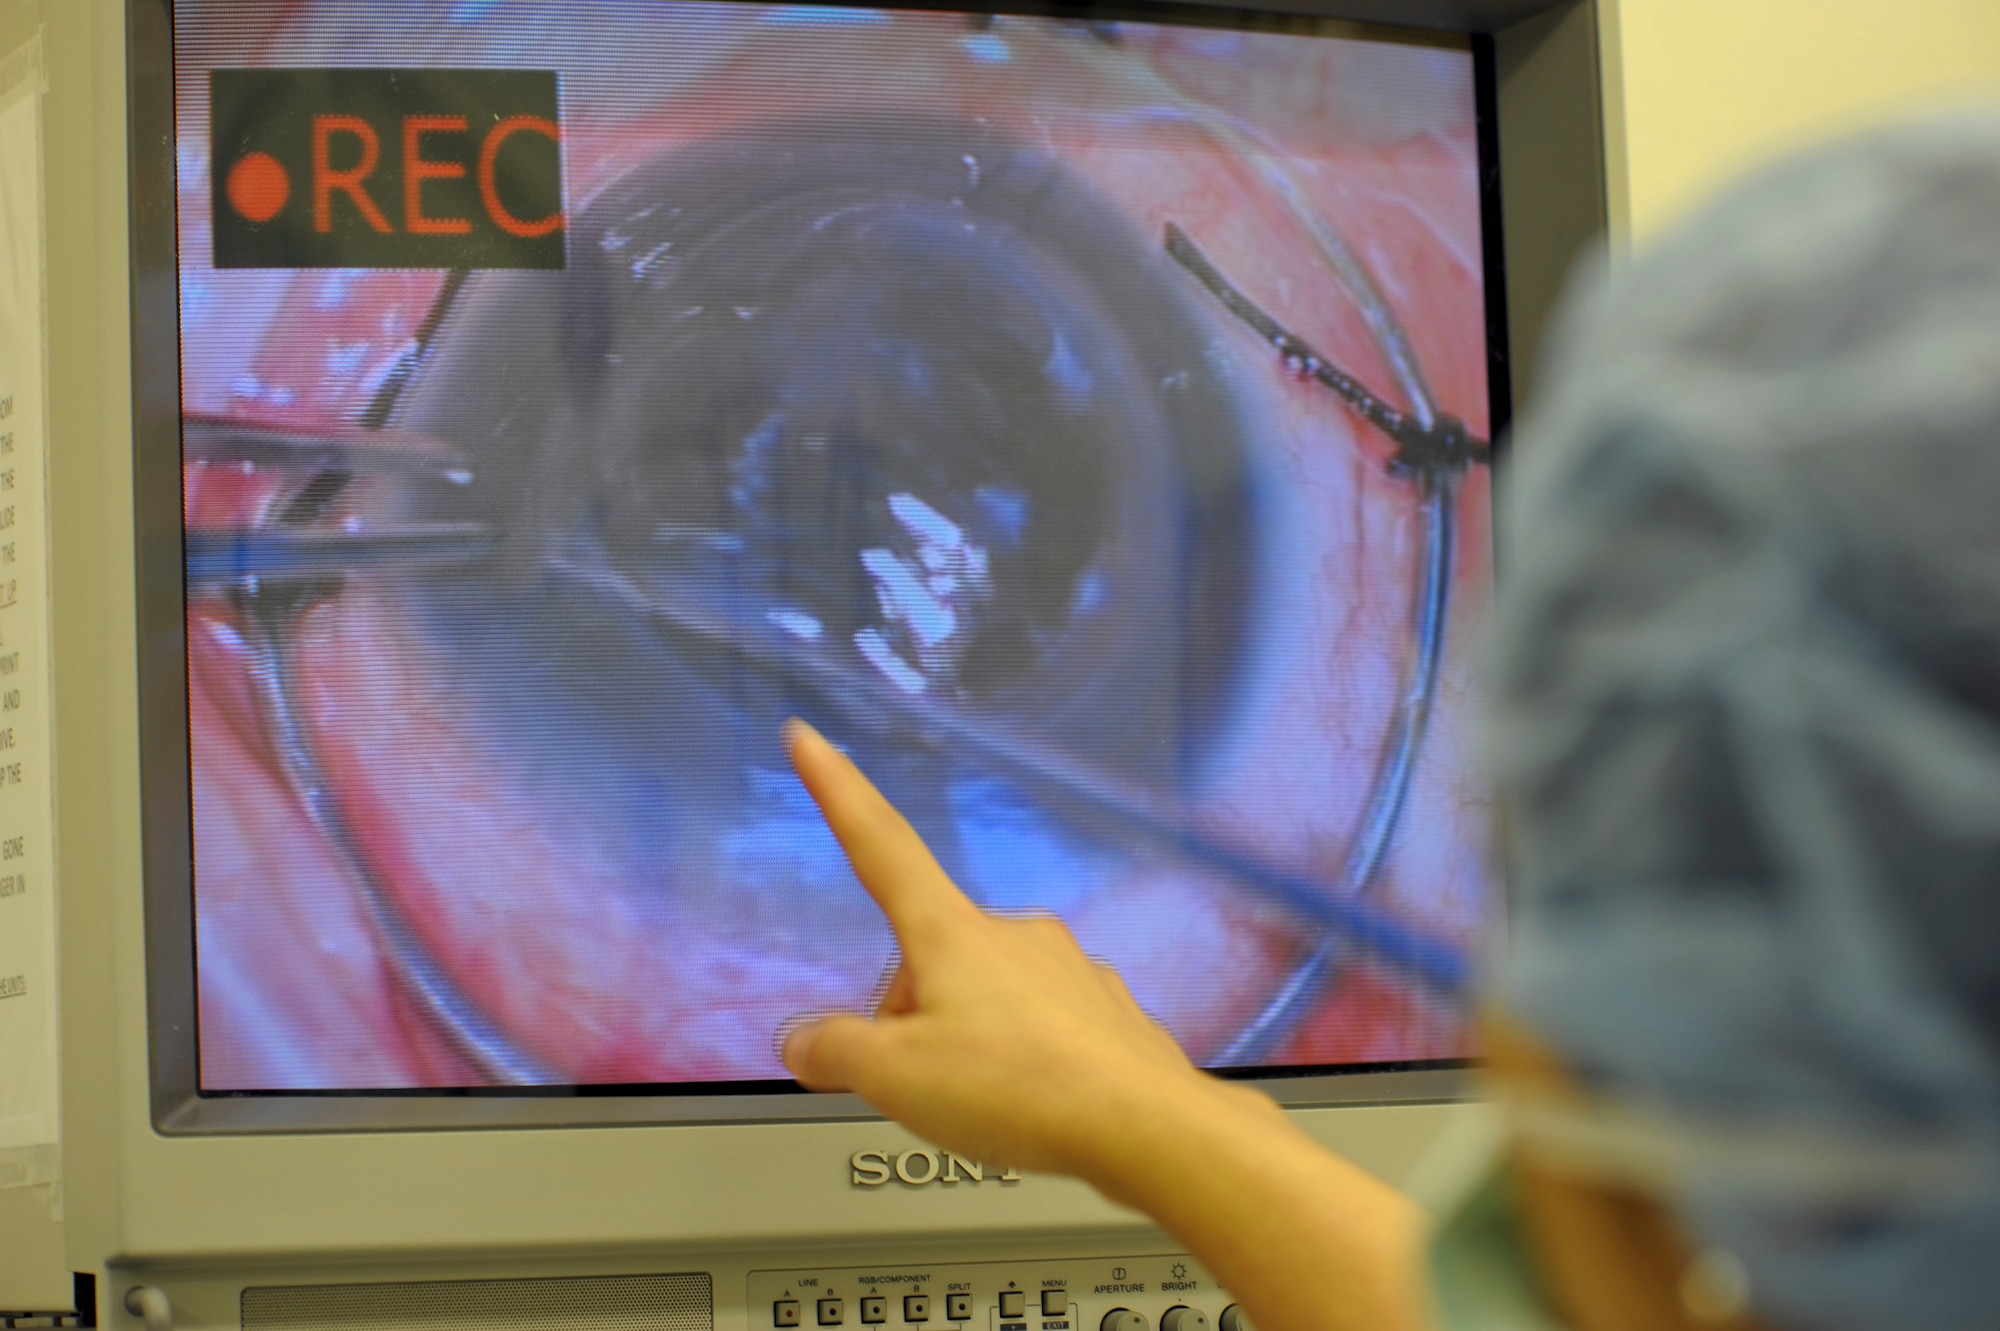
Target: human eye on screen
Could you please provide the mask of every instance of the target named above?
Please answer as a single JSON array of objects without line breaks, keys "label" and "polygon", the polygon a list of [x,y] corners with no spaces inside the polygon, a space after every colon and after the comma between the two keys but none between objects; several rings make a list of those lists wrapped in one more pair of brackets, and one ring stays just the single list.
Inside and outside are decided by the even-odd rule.
[{"label": "human eye on screen", "polygon": [[[1480,799],[1462,756],[1463,641],[1485,595],[1484,474],[1474,465],[1399,469],[1397,441],[1324,382],[1345,373],[1420,438],[1485,434],[1483,295],[1467,56],[1396,48],[1389,73],[1328,42],[1310,60],[1270,35],[912,14],[704,10],[701,40],[635,31],[570,37],[554,10],[450,24],[400,8],[352,26],[237,23],[199,49],[205,64],[522,64],[563,70],[570,265],[563,273],[360,271],[220,273],[207,265],[204,127],[184,116],[181,183],[191,694],[204,1085],[222,1088],[777,1079],[772,1033],[796,1012],[865,1004],[893,943],[783,763],[777,726],[797,713],[845,743],[983,905],[1057,911],[1199,1058],[1212,1063],[1365,1062],[1459,1055],[1464,1033],[1437,981],[1476,935],[1486,906]],[[1361,941],[1300,904],[1320,898],[1360,910]],[[1381,90],[1434,80],[1385,114]]]}]

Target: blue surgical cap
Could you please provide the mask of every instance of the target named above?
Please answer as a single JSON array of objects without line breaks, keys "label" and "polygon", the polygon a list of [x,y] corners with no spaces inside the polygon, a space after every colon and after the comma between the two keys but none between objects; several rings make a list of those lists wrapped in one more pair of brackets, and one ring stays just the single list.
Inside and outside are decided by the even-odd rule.
[{"label": "blue surgical cap", "polygon": [[1593,1090],[1684,1124],[1742,1129],[1744,1141],[1811,1140],[1824,1160],[1950,1159],[1946,1171],[1877,1171],[1875,1186],[1815,1187],[1798,1171],[1744,1169],[1742,1153],[1688,1151],[1673,1190],[1690,1231],[1743,1263],[1758,1317],[1804,1331],[2000,1327],[2000,116],[1981,113],[1899,128],[1819,152],[1755,179],[1578,297],[1553,346],[1546,394],[1513,443],[1490,674],[1490,760],[1502,799],[1516,903],[1499,1001],[1555,1048]]}]

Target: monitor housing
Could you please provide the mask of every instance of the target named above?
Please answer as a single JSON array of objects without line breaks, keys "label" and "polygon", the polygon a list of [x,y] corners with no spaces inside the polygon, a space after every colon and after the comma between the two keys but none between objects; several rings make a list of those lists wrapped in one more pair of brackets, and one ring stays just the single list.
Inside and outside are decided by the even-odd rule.
[{"label": "monitor housing", "polygon": [[[0,1214],[53,1239],[70,1269],[110,1276],[99,1316],[116,1319],[114,1292],[141,1279],[162,1281],[192,1320],[250,1323],[241,1292],[250,1285],[707,1270],[717,1282],[711,1317],[760,1325],[742,1277],[755,1270],[1171,1251],[1158,1232],[1079,1185],[1049,1178],[861,1185],[858,1151],[894,1159],[923,1145],[851,1098],[810,1096],[201,1098],[193,1089],[193,993],[178,959],[191,954],[184,766],[179,807],[155,804],[173,754],[186,755],[185,676],[160,666],[183,653],[171,32],[168,0],[18,1],[0,20],[40,20],[49,49],[49,267],[60,848],[63,879],[65,1174],[63,1217],[50,1222],[24,1191],[0,1192]],[[1604,229],[1604,187],[1593,7],[1589,3],[1253,0],[1248,6],[1476,33],[1505,222],[1492,236],[1506,277],[1499,397],[1526,395],[1533,349],[1568,264]],[[1477,1119],[1460,1072],[1429,1070],[1261,1080],[1311,1134],[1393,1182],[1406,1184],[1451,1125]]]}]

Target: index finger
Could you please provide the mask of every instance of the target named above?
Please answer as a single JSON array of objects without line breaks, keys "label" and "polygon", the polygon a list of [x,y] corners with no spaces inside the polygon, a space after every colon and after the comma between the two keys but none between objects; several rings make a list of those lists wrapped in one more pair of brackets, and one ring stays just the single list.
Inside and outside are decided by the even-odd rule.
[{"label": "index finger", "polygon": [[851,760],[802,720],[787,721],[783,737],[792,765],[840,844],[861,882],[886,915],[908,955],[979,912],[940,867],[919,835]]}]

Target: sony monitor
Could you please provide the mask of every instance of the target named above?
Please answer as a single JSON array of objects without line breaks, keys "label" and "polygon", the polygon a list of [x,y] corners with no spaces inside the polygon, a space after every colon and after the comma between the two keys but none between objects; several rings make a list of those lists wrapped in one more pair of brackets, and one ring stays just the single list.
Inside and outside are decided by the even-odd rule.
[{"label": "sony monitor", "polygon": [[60,1183],[0,1190],[0,1295],[21,1268],[102,1276],[101,1322],[141,1283],[178,1322],[284,1331],[460,1320],[638,1320],[695,1331],[818,1325],[818,1298],[883,1300],[889,1323],[998,1326],[1008,1287],[1065,1289],[1034,1329],[1225,1304],[1168,1240],[1078,1184],[948,1159],[847,1096],[806,1095],[784,1075],[775,1037],[798,1014],[868,1005],[894,942],[784,764],[778,726],[800,715],[850,750],[985,907],[1059,915],[1202,1064],[1269,1090],[1308,1131],[1395,1183],[1477,1107],[1462,1102],[1469,988],[1503,911],[1474,751],[1471,661],[1492,578],[1491,451],[1557,271],[1600,220],[1593,11],[1573,0],[1328,0],[1328,4],[847,6],[617,0],[0,0],[0,38],[43,32],[55,849],[61,895]]}]

